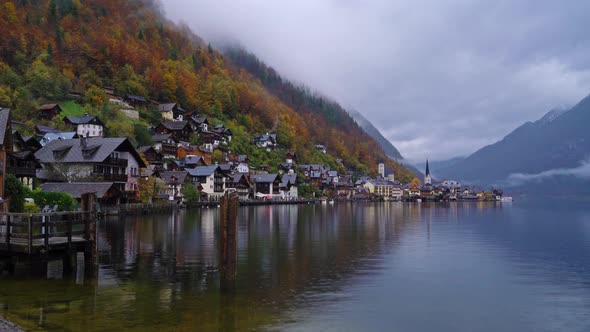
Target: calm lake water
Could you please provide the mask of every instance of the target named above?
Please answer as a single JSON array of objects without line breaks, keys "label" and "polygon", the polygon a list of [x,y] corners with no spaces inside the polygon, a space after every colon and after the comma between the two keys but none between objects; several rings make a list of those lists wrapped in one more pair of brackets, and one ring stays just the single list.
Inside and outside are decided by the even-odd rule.
[{"label": "calm lake water", "polygon": [[60,262],[50,263],[49,280],[0,277],[0,313],[28,330],[74,331],[161,330],[191,331],[246,330],[299,331],[590,331],[590,203],[516,202],[511,204],[487,203],[416,204],[395,203],[373,204],[338,204],[331,206],[268,206],[239,208],[238,269],[234,292],[221,292],[218,269],[218,209],[181,211],[173,215],[156,215],[101,221],[99,228],[99,270],[97,280],[84,280],[82,268],[75,277],[59,280]]}]

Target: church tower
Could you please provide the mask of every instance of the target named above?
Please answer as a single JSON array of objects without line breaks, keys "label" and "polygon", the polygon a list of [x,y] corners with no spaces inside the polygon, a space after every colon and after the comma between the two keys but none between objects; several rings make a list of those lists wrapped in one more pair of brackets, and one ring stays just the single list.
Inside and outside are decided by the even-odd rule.
[{"label": "church tower", "polygon": [[426,165],[425,176],[424,181],[424,185],[430,185],[432,184],[432,180],[429,169],[429,163],[427,158]]}]

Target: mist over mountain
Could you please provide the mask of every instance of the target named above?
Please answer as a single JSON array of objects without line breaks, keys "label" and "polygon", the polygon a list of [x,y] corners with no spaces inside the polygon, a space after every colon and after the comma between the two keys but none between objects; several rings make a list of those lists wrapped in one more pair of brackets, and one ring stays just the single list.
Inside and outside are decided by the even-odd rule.
[{"label": "mist over mountain", "polygon": [[380,144],[384,151],[389,157],[394,159],[399,160],[403,159],[402,155],[394,145],[382,135],[380,131],[368,120],[359,112],[354,110],[348,112],[353,118],[363,129],[367,133],[372,137]]},{"label": "mist over mountain", "polygon": [[587,164],[590,154],[590,131],[587,126],[590,122],[590,97],[586,97],[573,107],[569,109],[560,108],[552,110],[536,121],[526,123],[516,129],[497,143],[482,148],[463,160],[447,165],[442,165],[439,169],[432,167],[433,171],[445,177],[457,179],[470,183],[485,184],[493,184],[524,189],[550,187],[561,192],[578,192],[582,188],[579,184],[590,179],[590,169]]}]

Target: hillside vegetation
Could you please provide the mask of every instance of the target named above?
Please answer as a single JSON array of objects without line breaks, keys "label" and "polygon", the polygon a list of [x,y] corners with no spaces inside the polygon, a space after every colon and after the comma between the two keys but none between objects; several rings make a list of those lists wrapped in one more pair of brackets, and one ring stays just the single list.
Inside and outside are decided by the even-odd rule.
[{"label": "hillside vegetation", "polygon": [[[362,172],[375,172],[377,162],[388,159],[378,143],[363,131],[348,115],[323,98],[308,98],[309,94],[287,94],[293,98],[289,103],[285,94],[279,94],[250,72],[229,65],[221,54],[206,44],[186,27],[174,24],[164,19],[154,2],[138,0],[117,1],[113,0],[22,0],[0,3],[0,105],[12,108],[15,119],[24,123],[23,132],[30,135],[35,124],[60,125],[60,118],[45,122],[37,119],[37,109],[42,103],[59,102],[69,115],[83,112],[100,115],[107,126],[107,136],[128,136],[137,144],[146,144],[149,139],[145,129],[161,120],[154,106],[139,110],[141,120],[130,120],[109,105],[103,86],[112,86],[118,95],[134,94],[156,102],[179,102],[185,110],[200,112],[214,123],[222,122],[235,134],[229,149],[236,153],[246,153],[254,157],[254,164],[278,160],[282,157],[277,152],[267,153],[258,151],[249,143],[255,133],[275,132],[282,149],[297,152],[301,163],[324,163],[338,168],[337,158],[341,159],[346,167]],[[396,169],[400,180],[409,181],[411,177],[407,171],[392,161],[390,165]],[[326,156],[314,149],[315,143],[327,146],[329,152]],[[75,104],[70,100],[79,95]]]}]

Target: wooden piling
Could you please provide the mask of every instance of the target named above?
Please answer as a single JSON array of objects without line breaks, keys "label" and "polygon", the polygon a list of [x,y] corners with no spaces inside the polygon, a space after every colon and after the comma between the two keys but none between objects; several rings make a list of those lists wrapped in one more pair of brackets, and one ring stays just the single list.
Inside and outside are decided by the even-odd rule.
[{"label": "wooden piling", "polygon": [[239,196],[235,193],[226,193],[222,198],[220,204],[220,233],[221,237],[220,246],[220,271],[221,273],[222,285],[227,281],[234,281],[236,276],[237,268],[237,219],[239,203]]}]

